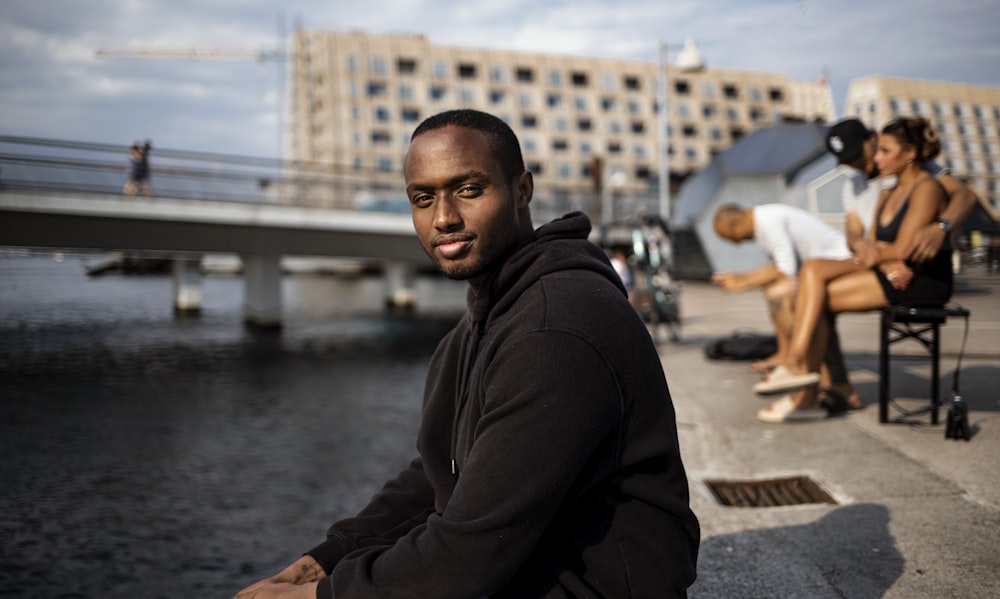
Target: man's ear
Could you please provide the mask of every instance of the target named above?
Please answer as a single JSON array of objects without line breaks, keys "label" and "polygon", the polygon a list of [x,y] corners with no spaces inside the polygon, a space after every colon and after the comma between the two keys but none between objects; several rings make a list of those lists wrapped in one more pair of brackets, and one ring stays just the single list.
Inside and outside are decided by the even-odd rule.
[{"label": "man's ear", "polygon": [[521,209],[528,207],[532,199],[533,193],[533,176],[530,171],[524,170],[519,176],[516,182],[515,189],[515,194],[516,208]]}]

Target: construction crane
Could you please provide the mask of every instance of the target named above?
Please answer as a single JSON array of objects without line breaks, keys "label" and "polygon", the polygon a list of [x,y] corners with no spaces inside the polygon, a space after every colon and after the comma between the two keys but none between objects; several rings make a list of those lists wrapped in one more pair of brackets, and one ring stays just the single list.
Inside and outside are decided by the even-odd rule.
[{"label": "construction crane", "polygon": [[257,50],[233,48],[205,48],[192,47],[188,48],[144,48],[122,49],[99,49],[95,51],[95,58],[122,59],[170,59],[174,60],[195,59],[224,60],[254,60],[259,62],[284,60],[285,56],[284,52],[280,50]]}]

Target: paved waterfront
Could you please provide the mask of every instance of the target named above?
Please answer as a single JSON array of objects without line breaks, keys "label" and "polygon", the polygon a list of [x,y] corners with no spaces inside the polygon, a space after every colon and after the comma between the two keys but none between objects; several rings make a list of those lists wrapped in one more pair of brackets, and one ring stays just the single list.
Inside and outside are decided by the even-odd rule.
[{"label": "paved waterfront", "polygon": [[[915,597],[1000,597],[1000,348],[1000,275],[971,272],[960,277],[954,300],[973,311],[960,377],[961,394],[971,407],[969,422],[975,434],[970,442],[944,439],[944,425],[879,424],[877,400],[878,314],[842,315],[839,328],[852,378],[866,407],[843,417],[798,424],[767,424],[757,421],[754,413],[767,403],[749,390],[757,379],[744,362],[709,361],[703,356],[703,342],[739,328],[769,331],[759,293],[728,295],[705,283],[686,283],[681,297],[684,322],[681,344],[661,344],[661,354],[678,414],[680,440],[703,533],[698,581],[691,591],[691,597]],[[770,478],[787,475],[807,475],[831,492],[839,503],[770,508],[737,508],[718,505],[705,484],[705,480]],[[924,360],[893,360],[893,394],[908,406],[927,396],[929,367]],[[963,331],[959,320],[942,327],[941,396],[948,399]],[[919,354],[920,349],[906,341],[893,352]]]}]

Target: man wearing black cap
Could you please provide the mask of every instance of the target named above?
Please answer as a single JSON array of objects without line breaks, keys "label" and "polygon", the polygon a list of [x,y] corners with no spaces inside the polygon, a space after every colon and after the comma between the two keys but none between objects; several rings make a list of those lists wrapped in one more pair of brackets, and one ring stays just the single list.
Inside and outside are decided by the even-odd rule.
[{"label": "man wearing black cap", "polygon": [[[849,247],[862,262],[869,266],[875,264],[876,256],[873,242],[867,241],[867,233],[871,226],[879,196],[882,190],[894,184],[894,179],[885,180],[880,177],[874,159],[879,134],[870,130],[858,119],[850,118],[840,121],[831,127],[826,139],[827,148],[844,168],[849,178],[843,189],[843,201],[847,213],[846,232]],[[920,262],[929,259],[936,254],[954,226],[963,221],[971,212],[977,200],[972,191],[938,163],[931,161],[923,166],[942,184],[949,197],[948,204],[940,219],[915,235],[908,252],[909,259]]]}]

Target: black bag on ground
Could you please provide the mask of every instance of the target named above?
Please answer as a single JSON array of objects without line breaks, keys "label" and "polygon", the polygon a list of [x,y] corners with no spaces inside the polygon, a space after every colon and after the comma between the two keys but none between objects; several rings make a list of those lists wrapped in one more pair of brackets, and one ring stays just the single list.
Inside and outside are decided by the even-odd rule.
[{"label": "black bag on ground", "polygon": [[736,331],[730,335],[718,338],[708,342],[704,347],[706,358],[718,360],[760,360],[772,356],[777,350],[777,341],[774,335],[763,335],[758,333],[741,331]]}]

